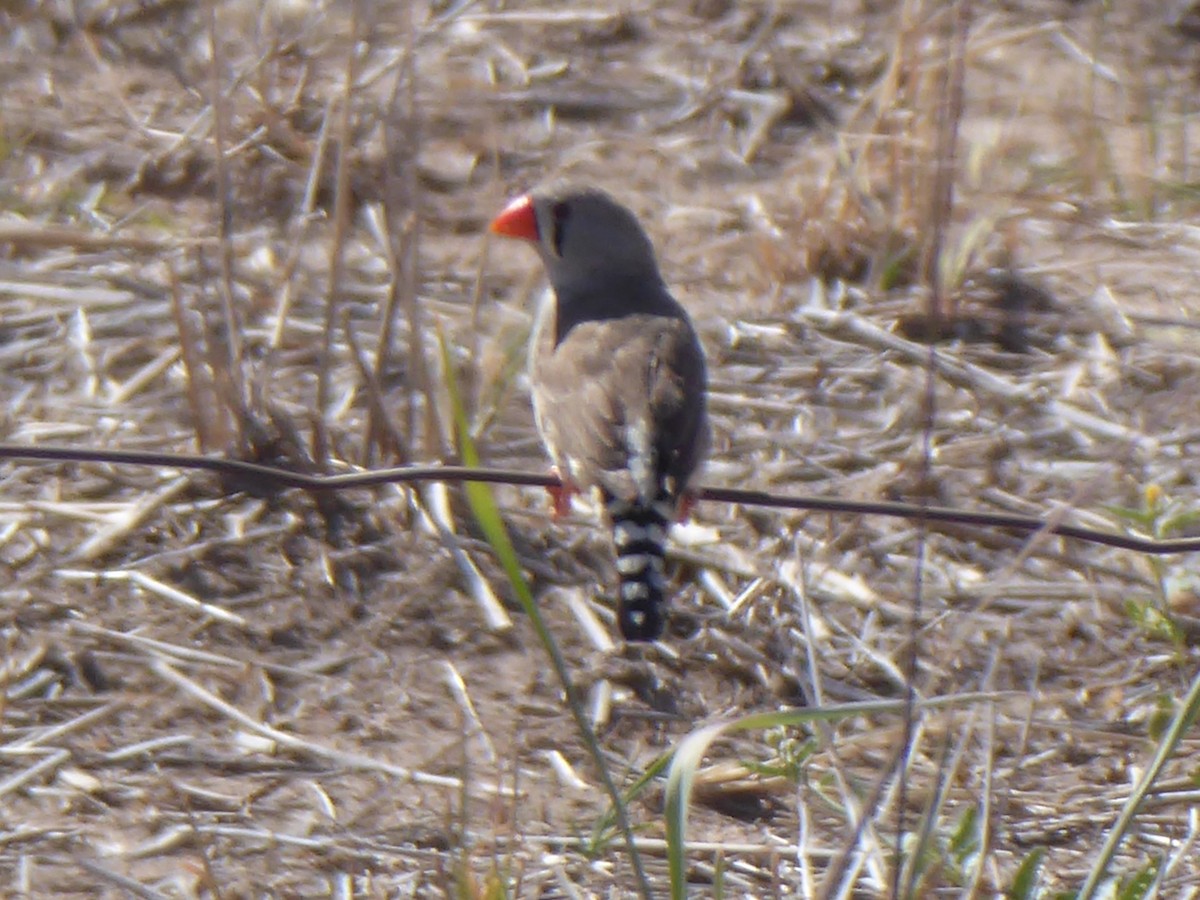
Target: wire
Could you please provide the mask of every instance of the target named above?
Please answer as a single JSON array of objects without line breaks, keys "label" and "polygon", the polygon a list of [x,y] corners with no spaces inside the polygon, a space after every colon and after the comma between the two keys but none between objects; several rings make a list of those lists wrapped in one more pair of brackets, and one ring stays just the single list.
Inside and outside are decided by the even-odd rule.
[{"label": "wire", "polygon": [[[237,459],[148,451],[0,444],[0,458],[45,462],[58,461],[175,468],[208,471],[235,478],[256,490],[296,488],[311,491],[347,490],[392,483],[439,482],[474,482],[555,488],[561,484],[554,476],[511,470],[444,465],[395,467],[332,475],[314,475]],[[1200,551],[1200,537],[1158,540],[1047,521],[1038,517],[1013,514],[980,512],[885,501],[854,501],[832,498],[798,496],[729,488],[699,487],[690,492],[699,500],[769,508],[899,518],[1018,531],[1026,533],[1045,532],[1074,540],[1114,547],[1151,555],[1162,555]]]}]

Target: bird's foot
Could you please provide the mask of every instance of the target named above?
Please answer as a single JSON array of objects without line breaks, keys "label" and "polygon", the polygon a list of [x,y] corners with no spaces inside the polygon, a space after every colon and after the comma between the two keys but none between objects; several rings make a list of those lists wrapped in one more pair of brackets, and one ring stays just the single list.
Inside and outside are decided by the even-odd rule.
[{"label": "bird's foot", "polygon": [[680,498],[676,518],[676,523],[681,525],[685,524],[689,521],[692,512],[698,501],[696,495],[690,492],[684,492]]},{"label": "bird's foot", "polygon": [[558,478],[561,483],[557,486],[548,486],[546,489],[551,498],[551,504],[552,518],[557,521],[568,515],[570,511],[572,497],[581,491],[567,478],[562,475],[556,467],[552,467],[550,473],[553,477]]}]

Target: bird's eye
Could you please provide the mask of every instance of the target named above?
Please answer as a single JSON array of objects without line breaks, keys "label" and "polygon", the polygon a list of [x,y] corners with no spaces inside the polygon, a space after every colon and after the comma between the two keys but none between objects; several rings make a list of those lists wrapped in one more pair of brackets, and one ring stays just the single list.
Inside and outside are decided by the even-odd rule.
[{"label": "bird's eye", "polygon": [[565,202],[556,202],[551,209],[552,230],[551,239],[551,248],[556,256],[561,257],[565,228],[570,215],[569,205]]}]

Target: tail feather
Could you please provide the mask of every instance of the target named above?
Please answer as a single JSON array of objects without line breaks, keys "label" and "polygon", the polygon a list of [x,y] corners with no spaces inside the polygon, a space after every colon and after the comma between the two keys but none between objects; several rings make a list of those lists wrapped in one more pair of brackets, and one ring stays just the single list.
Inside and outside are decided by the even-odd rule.
[{"label": "tail feather", "polygon": [[648,504],[610,499],[607,503],[607,511],[612,524],[619,583],[618,621],[622,635],[627,641],[653,641],[661,636],[664,626],[665,579],[664,574],[665,545],[668,527],[673,517],[674,505],[668,497],[663,496]]}]

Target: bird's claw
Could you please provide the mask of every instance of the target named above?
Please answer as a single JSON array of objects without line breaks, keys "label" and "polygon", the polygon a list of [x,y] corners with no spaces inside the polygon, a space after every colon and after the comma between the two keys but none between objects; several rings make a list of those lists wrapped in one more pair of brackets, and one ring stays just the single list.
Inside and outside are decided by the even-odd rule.
[{"label": "bird's claw", "polygon": [[554,466],[549,474],[559,479],[560,484],[556,486],[547,486],[546,490],[551,498],[551,506],[552,518],[557,521],[568,515],[571,508],[571,500],[574,495],[578,494],[579,490],[570,480],[566,478]]},{"label": "bird's claw", "polygon": [[687,523],[698,501],[696,495],[690,492],[686,492],[681,495],[678,506],[676,517],[676,523],[682,525]]}]

